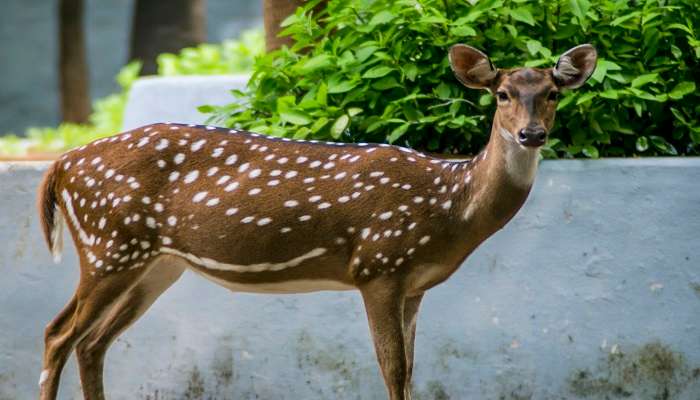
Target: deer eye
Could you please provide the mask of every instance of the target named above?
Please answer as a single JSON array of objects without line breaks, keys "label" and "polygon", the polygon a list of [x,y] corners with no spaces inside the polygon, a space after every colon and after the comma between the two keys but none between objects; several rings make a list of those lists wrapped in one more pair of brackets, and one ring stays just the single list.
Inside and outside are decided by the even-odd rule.
[{"label": "deer eye", "polygon": [[498,91],[496,94],[498,101],[502,101],[504,102],[509,100],[509,98],[506,92],[502,91]]},{"label": "deer eye", "polygon": [[551,91],[548,96],[548,100],[551,101],[557,101],[559,97],[559,92],[555,91]]}]

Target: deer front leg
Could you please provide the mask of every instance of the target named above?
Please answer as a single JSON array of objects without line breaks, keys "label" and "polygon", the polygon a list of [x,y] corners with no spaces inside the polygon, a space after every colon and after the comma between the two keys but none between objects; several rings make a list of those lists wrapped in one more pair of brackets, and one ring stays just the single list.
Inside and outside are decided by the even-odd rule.
[{"label": "deer front leg", "polygon": [[398,284],[381,277],[366,284],[360,288],[364,302],[378,362],[384,378],[390,400],[406,400],[406,389],[407,367],[403,327],[403,314],[404,296]]},{"label": "deer front leg", "polygon": [[404,317],[403,323],[405,350],[407,367],[406,380],[406,399],[411,400],[411,384],[414,359],[414,350],[416,326],[417,316],[420,304],[424,294],[421,294],[416,296],[407,298],[405,299],[403,315]]}]

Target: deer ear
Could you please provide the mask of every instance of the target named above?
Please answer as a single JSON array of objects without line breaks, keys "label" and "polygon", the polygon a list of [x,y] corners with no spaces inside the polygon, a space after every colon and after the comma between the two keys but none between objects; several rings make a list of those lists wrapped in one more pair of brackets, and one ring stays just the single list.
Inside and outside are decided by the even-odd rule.
[{"label": "deer ear", "polygon": [[597,53],[594,47],[589,44],[584,44],[575,47],[562,54],[553,69],[553,75],[557,84],[563,88],[577,88],[583,85],[592,74],[596,67]]},{"label": "deer ear", "polygon": [[498,72],[491,62],[486,54],[470,46],[462,44],[458,44],[451,47],[449,51],[449,60],[451,68],[460,82],[467,87],[471,88],[480,89],[489,88],[493,83],[498,74]]}]

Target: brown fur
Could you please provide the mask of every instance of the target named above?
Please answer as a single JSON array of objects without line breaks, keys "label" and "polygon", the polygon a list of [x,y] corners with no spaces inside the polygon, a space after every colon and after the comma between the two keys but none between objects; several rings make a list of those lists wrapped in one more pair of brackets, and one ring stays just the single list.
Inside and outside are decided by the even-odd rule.
[{"label": "brown fur", "polygon": [[37,198],[37,206],[39,214],[39,220],[45,240],[49,249],[53,249],[54,245],[51,234],[54,228],[54,215],[57,203],[57,199],[55,191],[56,179],[56,170],[57,164],[53,163],[44,175],[38,189]]}]

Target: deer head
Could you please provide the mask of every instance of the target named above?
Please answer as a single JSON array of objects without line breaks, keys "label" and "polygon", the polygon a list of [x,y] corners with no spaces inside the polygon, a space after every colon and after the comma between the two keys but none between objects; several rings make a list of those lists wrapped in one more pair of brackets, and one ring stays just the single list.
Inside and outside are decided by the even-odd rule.
[{"label": "deer head", "polygon": [[452,46],[449,52],[450,65],[458,80],[468,88],[487,89],[497,97],[497,108],[494,118],[494,127],[505,140],[529,148],[537,149],[545,143],[549,132],[553,125],[560,90],[577,88],[583,85],[593,72],[595,68],[597,56],[596,50],[589,44],[579,45],[562,54],[553,68],[517,68],[500,70],[494,67],[486,54],[472,47],[462,44]]}]

